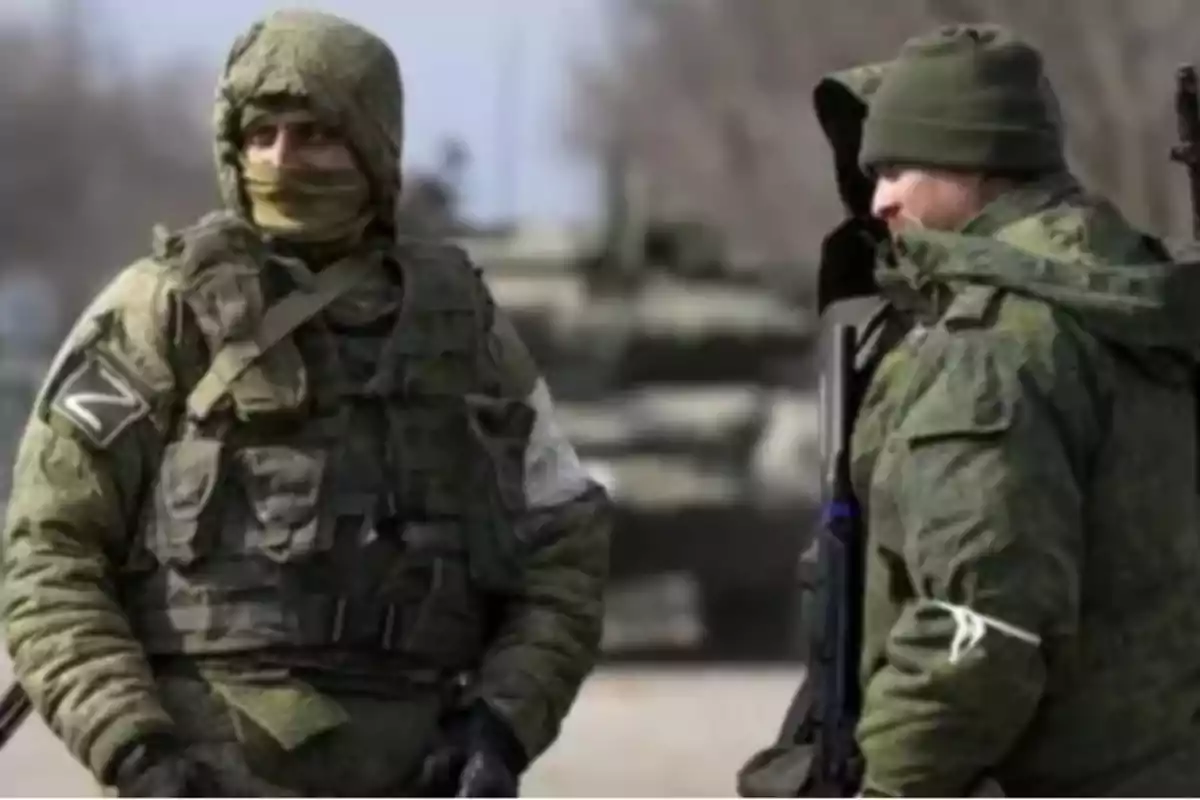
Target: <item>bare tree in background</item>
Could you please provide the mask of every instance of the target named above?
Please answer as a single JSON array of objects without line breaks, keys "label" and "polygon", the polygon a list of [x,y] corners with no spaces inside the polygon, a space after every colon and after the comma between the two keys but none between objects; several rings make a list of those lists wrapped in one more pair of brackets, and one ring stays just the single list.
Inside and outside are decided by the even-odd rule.
[{"label": "bare tree in background", "polygon": [[116,69],[87,32],[91,27],[90,11],[77,2],[62,2],[47,26],[11,22],[0,32],[0,152],[0,271],[33,269],[52,279],[70,316],[94,290],[124,264],[148,252],[151,224],[159,221],[176,226],[212,206],[215,193],[206,118],[197,114],[197,102],[211,95],[198,81],[195,68],[185,64],[136,79]]},{"label": "bare tree in background", "polygon": [[[96,31],[103,28],[102,0],[56,0],[48,25],[18,21],[0,22],[0,160],[0,273],[30,270],[53,281],[68,322],[97,289],[127,263],[148,253],[155,222],[174,227],[188,224],[218,204],[212,156],[210,117],[214,71],[185,60],[134,73],[113,58]],[[437,173],[427,174],[416,168],[406,181],[405,216],[423,230],[462,210],[459,183],[467,154],[452,140]],[[430,199],[430,186],[446,195]]]},{"label": "bare tree in background", "polygon": [[1200,4],[1186,0],[921,0],[840,0],[834,4],[786,0],[622,0],[616,8],[608,58],[577,65],[570,139],[585,156],[599,159],[614,142],[624,145],[654,190],[649,202],[654,212],[673,217],[693,217],[719,225],[744,259],[812,259],[822,234],[841,216],[826,145],[811,110],[811,89],[824,73],[859,63],[892,58],[906,38],[941,23],[991,20],[1008,23],[1044,50],[1048,70],[1063,100],[1072,166],[1086,183],[1116,199],[1133,219],[1159,233],[1182,233],[1187,219],[1180,171],[1167,159],[1174,132],[1172,96],[1174,70],[1180,62],[1200,57]]}]

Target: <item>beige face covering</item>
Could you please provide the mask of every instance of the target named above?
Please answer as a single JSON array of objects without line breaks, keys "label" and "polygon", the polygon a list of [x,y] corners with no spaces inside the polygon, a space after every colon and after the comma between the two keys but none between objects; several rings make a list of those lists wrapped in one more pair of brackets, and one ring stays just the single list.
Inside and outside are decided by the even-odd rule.
[{"label": "beige face covering", "polygon": [[254,223],[266,232],[290,240],[306,242],[336,241],[356,237],[365,229],[371,217],[368,182],[362,172],[353,167],[330,169],[305,166],[291,166],[284,168],[266,162],[242,161],[242,179]]}]

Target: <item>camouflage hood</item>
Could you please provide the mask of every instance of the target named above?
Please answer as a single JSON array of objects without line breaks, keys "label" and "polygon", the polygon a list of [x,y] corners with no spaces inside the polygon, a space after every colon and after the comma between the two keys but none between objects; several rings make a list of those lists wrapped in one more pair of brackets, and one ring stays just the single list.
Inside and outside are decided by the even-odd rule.
[{"label": "camouflage hood", "polygon": [[895,236],[896,265],[881,270],[880,284],[921,288],[936,285],[986,284],[1040,299],[1069,312],[1090,332],[1131,352],[1165,351],[1183,355],[1192,362],[1200,359],[1200,263],[1172,263],[1154,242],[1131,227],[1110,204],[1084,194],[1069,176],[1060,176],[1008,195],[959,232],[913,231]]},{"label": "camouflage hood", "polygon": [[831,73],[822,78],[813,91],[814,110],[823,132],[833,151],[835,172],[839,192],[845,208],[850,215],[864,217],[869,214],[873,183],[864,173],[859,164],[859,159],[864,123],[870,98],[876,92],[892,62],[880,62]]},{"label": "camouflage hood", "polygon": [[287,10],[271,14],[255,23],[233,43],[218,87],[214,112],[216,169],[222,198],[227,207],[249,220],[239,163],[241,114],[248,104],[258,101],[289,98],[303,101],[320,120],[343,131],[369,181],[378,219],[392,226],[401,179],[399,166],[403,142],[403,87],[395,54],[384,41],[358,26],[333,15],[308,10]]},{"label": "camouflage hood", "polygon": [[814,89],[813,102],[816,116],[832,149],[837,186],[847,217],[825,236],[821,246],[820,265],[817,275],[817,306],[821,312],[832,302],[857,296],[878,294],[878,289],[873,275],[877,244],[886,234],[885,228],[870,213],[874,181],[859,166],[859,154],[868,102],[879,86],[888,68],[888,63],[876,63],[832,73],[824,77]]}]

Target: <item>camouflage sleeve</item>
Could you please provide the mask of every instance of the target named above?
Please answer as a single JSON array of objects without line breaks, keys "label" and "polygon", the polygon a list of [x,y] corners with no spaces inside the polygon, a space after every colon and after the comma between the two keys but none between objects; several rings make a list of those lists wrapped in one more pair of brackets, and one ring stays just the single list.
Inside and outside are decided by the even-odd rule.
[{"label": "camouflage sleeve", "polygon": [[584,679],[591,670],[598,655],[603,623],[603,597],[607,580],[610,527],[609,501],[603,490],[586,475],[575,452],[555,422],[550,391],[509,321],[499,313],[491,331],[489,351],[492,361],[499,366],[509,394],[525,397],[536,414],[525,457],[525,505],[529,509],[524,522],[532,549],[528,556],[520,589],[508,600],[500,629],[482,665],[478,691],[480,698],[509,723],[531,761],[551,744]]},{"label": "camouflage sleeve", "polygon": [[0,558],[0,609],[16,676],[54,733],[103,782],[116,754],[143,735],[168,729],[172,723],[157,700],[149,667],[118,603],[115,584],[148,473],[155,467],[162,445],[161,430],[171,410],[173,375],[168,349],[173,315],[161,268],[147,260],[124,270],[84,312],[57,355],[20,440]]},{"label": "camouflage sleeve", "polygon": [[1035,337],[979,330],[951,333],[932,331],[921,363],[931,369],[913,379],[929,386],[905,413],[876,465],[870,497],[873,521],[880,507],[893,524],[870,530],[876,544],[906,576],[916,598],[900,605],[879,663],[867,667],[863,709],[858,735],[866,766],[867,792],[895,796],[962,796],[1004,760],[1035,713],[1046,686],[1046,645],[1069,638],[1076,631],[1083,550],[1082,467],[1100,424],[1084,352],[1058,335]]}]

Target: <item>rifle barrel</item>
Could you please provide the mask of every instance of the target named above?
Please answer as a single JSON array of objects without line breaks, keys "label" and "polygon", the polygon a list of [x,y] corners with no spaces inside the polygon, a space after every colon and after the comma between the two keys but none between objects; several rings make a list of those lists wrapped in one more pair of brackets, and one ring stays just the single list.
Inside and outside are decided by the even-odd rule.
[{"label": "rifle barrel", "polygon": [[14,682],[4,693],[0,700],[0,748],[9,740],[32,710],[32,702],[20,684]]},{"label": "rifle barrel", "polygon": [[1171,153],[1172,159],[1184,165],[1187,171],[1192,214],[1193,238],[1200,240],[1200,101],[1196,68],[1191,65],[1184,65],[1177,71],[1175,104],[1179,142]]}]

